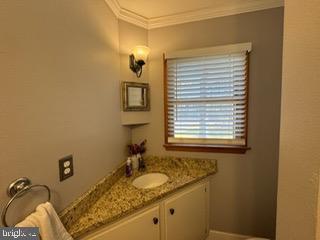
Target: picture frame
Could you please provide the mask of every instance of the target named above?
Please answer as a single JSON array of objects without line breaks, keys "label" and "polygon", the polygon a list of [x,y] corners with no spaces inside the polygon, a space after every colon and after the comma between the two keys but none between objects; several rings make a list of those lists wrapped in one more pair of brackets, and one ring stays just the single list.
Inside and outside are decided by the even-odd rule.
[{"label": "picture frame", "polygon": [[130,82],[125,82],[127,81],[123,82],[122,83],[122,102],[123,110],[124,112],[137,111],[150,111],[150,88],[148,83]]}]

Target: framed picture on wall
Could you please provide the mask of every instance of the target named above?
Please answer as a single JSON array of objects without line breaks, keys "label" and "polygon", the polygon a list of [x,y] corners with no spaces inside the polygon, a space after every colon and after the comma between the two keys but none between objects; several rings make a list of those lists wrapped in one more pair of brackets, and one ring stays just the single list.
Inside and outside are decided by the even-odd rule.
[{"label": "framed picture on wall", "polygon": [[133,111],[150,111],[150,90],[149,85],[148,83],[128,82],[122,82],[122,102],[123,110],[124,112]]}]

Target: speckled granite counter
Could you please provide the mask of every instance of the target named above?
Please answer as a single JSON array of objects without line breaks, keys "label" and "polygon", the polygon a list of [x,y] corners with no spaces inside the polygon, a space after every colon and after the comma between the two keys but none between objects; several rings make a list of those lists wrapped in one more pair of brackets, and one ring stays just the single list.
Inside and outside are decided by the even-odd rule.
[{"label": "speckled granite counter", "polygon": [[[210,175],[216,173],[217,169],[217,165],[215,160],[192,159],[186,158],[160,157],[149,156],[145,159],[146,163],[146,171],[142,173],[137,171],[132,177],[128,178],[124,176],[124,166],[120,167],[111,174],[103,179],[91,189],[61,213],[60,217],[68,232],[75,238],[76,238],[97,228],[115,221],[136,211],[152,203],[185,186],[201,180]],[[151,172],[158,172],[166,174],[169,178],[168,182],[161,186],[151,189],[137,189],[130,183],[138,176]]]}]

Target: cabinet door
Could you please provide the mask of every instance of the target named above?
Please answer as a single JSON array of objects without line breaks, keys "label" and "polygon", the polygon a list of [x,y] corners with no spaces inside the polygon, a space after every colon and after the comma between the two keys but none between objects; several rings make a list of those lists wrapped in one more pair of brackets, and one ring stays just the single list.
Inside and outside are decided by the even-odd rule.
[{"label": "cabinet door", "polygon": [[166,240],[202,240],[206,239],[208,231],[208,198],[207,200],[208,192],[208,187],[206,183],[197,186],[193,188],[175,196],[168,200],[164,202],[165,208],[165,229]]},{"label": "cabinet door", "polygon": [[94,240],[160,240],[160,236],[159,207],[157,206],[133,217],[129,218],[121,223],[114,226],[93,236],[87,239]]}]

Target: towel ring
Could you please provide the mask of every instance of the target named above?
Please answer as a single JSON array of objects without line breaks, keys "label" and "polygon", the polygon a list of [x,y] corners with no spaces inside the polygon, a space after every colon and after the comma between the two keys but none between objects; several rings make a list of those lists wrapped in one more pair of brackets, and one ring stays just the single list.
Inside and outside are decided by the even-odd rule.
[{"label": "towel ring", "polygon": [[14,200],[24,195],[32,189],[35,188],[44,188],[47,190],[48,196],[48,200],[50,203],[51,197],[51,193],[50,188],[46,185],[42,185],[38,184],[34,185],[31,184],[31,180],[25,177],[24,177],[17,179],[11,183],[8,187],[7,191],[7,195],[11,198],[7,203],[3,209],[1,215],[2,224],[6,227],[9,227],[6,221],[6,216],[8,209]]}]

